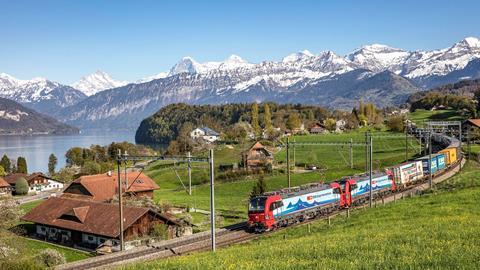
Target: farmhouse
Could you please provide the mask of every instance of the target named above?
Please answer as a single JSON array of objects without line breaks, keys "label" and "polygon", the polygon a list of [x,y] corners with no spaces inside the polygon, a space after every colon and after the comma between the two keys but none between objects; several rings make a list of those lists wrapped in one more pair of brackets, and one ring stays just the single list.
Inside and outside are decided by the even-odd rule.
[{"label": "farmhouse", "polygon": [[27,182],[29,186],[29,192],[36,192],[49,191],[63,188],[64,184],[61,181],[55,180],[47,176],[40,172],[36,172],[29,175],[22,173],[14,173],[4,177],[5,181],[6,181],[12,186],[13,190],[16,182],[21,178],[24,178]]},{"label": "farmhouse", "polygon": [[210,143],[212,143],[220,139],[220,134],[217,132],[207,127],[199,127],[191,131],[190,135],[192,139],[197,139],[201,138],[206,141]]},{"label": "farmhouse", "polygon": [[322,134],[327,133],[327,131],[325,127],[322,123],[318,122],[315,122],[309,129],[309,133],[312,134]]},{"label": "farmhouse", "polygon": [[[109,201],[113,199],[118,192],[118,181],[117,174],[110,173],[82,176],[75,180],[64,190],[64,194],[61,196],[68,197],[73,197],[97,201]],[[123,187],[128,187],[122,191],[127,195],[125,196],[146,196],[152,198],[154,190],[159,189],[159,186],[149,177],[142,173],[136,172],[128,172],[125,181],[125,174],[121,174]]]},{"label": "farmhouse", "polygon": [[[117,205],[69,198],[50,197],[21,218],[22,220],[34,223],[35,227],[33,236],[48,241],[57,242],[66,245],[94,249],[108,240],[110,240],[117,244],[120,235],[119,228],[119,213]],[[181,224],[168,216],[158,213],[147,208],[139,207],[132,207],[124,206],[123,210],[124,216],[124,229],[123,233],[125,241],[129,241],[147,235],[151,232],[155,225],[161,224],[165,224],[169,238],[173,238],[180,232]]]},{"label": "farmhouse", "polygon": [[247,150],[242,153],[242,157],[244,166],[247,168],[254,168],[263,167],[265,166],[273,163],[273,154],[263,145],[259,142],[256,142]]},{"label": "farmhouse", "polygon": [[0,197],[3,196],[8,196],[12,194],[12,186],[2,178],[0,176]]}]

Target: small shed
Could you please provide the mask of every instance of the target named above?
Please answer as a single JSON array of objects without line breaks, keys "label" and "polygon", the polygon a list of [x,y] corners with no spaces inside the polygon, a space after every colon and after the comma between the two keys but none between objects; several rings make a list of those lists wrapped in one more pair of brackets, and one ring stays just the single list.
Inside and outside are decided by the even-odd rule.
[{"label": "small shed", "polygon": [[263,167],[265,166],[273,163],[273,155],[264,145],[259,142],[255,142],[250,148],[242,153],[242,159],[243,163],[246,168],[256,168]]}]

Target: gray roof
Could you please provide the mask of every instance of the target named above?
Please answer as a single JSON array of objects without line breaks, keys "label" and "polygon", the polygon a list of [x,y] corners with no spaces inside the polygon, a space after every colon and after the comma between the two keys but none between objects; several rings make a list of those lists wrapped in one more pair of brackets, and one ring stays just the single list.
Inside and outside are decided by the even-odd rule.
[{"label": "gray roof", "polygon": [[204,135],[211,136],[217,136],[221,135],[217,132],[213,130],[208,127],[199,127],[199,129],[203,131],[206,134]]}]

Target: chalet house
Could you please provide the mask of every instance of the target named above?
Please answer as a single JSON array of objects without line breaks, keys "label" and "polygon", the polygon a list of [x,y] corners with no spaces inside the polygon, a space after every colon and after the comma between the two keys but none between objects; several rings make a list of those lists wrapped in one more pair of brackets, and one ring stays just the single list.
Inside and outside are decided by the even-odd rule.
[{"label": "chalet house", "polygon": [[220,134],[217,132],[207,127],[199,127],[191,131],[190,135],[192,139],[197,139],[201,138],[206,141],[210,143],[212,143],[220,139]]},{"label": "chalet house", "polygon": [[[75,247],[81,247],[94,249],[108,240],[118,244],[118,240],[120,235],[119,228],[119,213],[117,205],[92,201],[58,197],[50,197],[21,218],[22,220],[34,223],[35,227],[34,236],[41,239]],[[124,216],[124,229],[123,233],[125,241],[148,235],[156,224],[166,224],[168,233],[171,238],[175,237],[180,230],[181,226],[178,222],[170,217],[142,207],[132,207],[124,206],[123,210]]]},{"label": "chalet house", "polygon": [[256,142],[247,150],[242,153],[242,157],[244,166],[247,168],[256,168],[263,167],[269,164],[273,164],[273,154],[264,146],[259,142]]},{"label": "chalet house", "polygon": [[12,193],[12,186],[2,178],[0,176],[0,197],[5,196],[10,196]]},{"label": "chalet house", "polygon": [[[73,181],[64,191],[63,197],[73,197],[97,201],[102,201],[106,202],[112,200],[118,193],[118,181],[117,174],[110,173],[83,176]],[[128,196],[146,196],[152,198],[154,190],[159,189],[159,186],[149,177],[142,173],[136,172],[128,172],[125,182],[125,174],[121,174],[122,182],[124,188],[123,192]]]},{"label": "chalet house", "polygon": [[327,133],[327,131],[325,127],[322,123],[316,122],[309,128],[309,133],[312,134],[323,134]]},{"label": "chalet house", "polygon": [[4,177],[5,181],[6,181],[12,186],[13,190],[16,182],[21,178],[25,178],[28,184],[29,188],[29,192],[38,192],[55,190],[63,188],[64,185],[62,181],[55,180],[47,176],[40,172],[36,172],[38,173],[33,173],[29,175],[21,173],[14,173]]}]

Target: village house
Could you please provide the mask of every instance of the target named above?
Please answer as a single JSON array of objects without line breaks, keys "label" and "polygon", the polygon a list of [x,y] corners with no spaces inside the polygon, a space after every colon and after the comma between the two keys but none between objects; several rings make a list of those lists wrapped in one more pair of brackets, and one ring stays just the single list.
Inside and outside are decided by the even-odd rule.
[{"label": "village house", "polygon": [[192,139],[198,139],[200,138],[210,143],[212,143],[220,139],[220,134],[217,132],[207,127],[199,127],[191,131],[190,135]]},{"label": "village house", "polygon": [[[72,182],[64,191],[62,196],[67,197],[73,197],[96,201],[111,201],[118,193],[118,175],[110,172],[104,174],[90,175],[82,176]],[[125,174],[121,174],[122,182],[123,187],[128,187],[123,190],[126,196],[137,196],[135,197],[145,196],[153,198],[153,191],[159,189],[159,187],[151,178],[144,174],[139,172],[128,172],[125,182]]]},{"label": "village house", "polygon": [[337,120],[336,123],[335,131],[336,133],[340,133],[344,131],[346,127],[346,121],[343,119],[339,119],[341,120]]},{"label": "village house", "polygon": [[[21,218],[24,221],[30,222],[34,223],[35,228],[32,236],[48,241],[55,242],[74,247],[79,247],[91,249],[95,249],[104,243],[108,240],[118,245],[120,233],[119,228],[119,216],[118,205],[78,199],[59,197],[50,197]],[[125,241],[129,241],[146,236],[151,232],[155,225],[164,224],[166,228],[169,238],[174,238],[183,232],[181,224],[171,217],[143,207],[135,207],[123,206],[124,222],[124,229],[123,234]]]},{"label": "village house", "polygon": [[15,173],[5,176],[4,179],[7,182],[12,186],[13,190],[15,189],[15,184],[20,178],[24,178],[27,182],[29,187],[29,193],[57,190],[63,188],[64,183],[58,180],[53,179],[47,176],[40,172],[36,172],[29,175],[22,173]]},{"label": "village house", "polygon": [[249,169],[263,167],[273,163],[273,154],[263,145],[259,142],[256,142],[247,150],[242,153],[242,160],[245,167]]},{"label": "village house", "polygon": [[8,196],[12,195],[12,186],[2,178],[0,176],[0,197],[4,196]]},{"label": "village house", "polygon": [[327,131],[325,127],[326,126],[319,122],[315,122],[310,126],[309,131],[310,134],[323,134],[327,133]]}]

